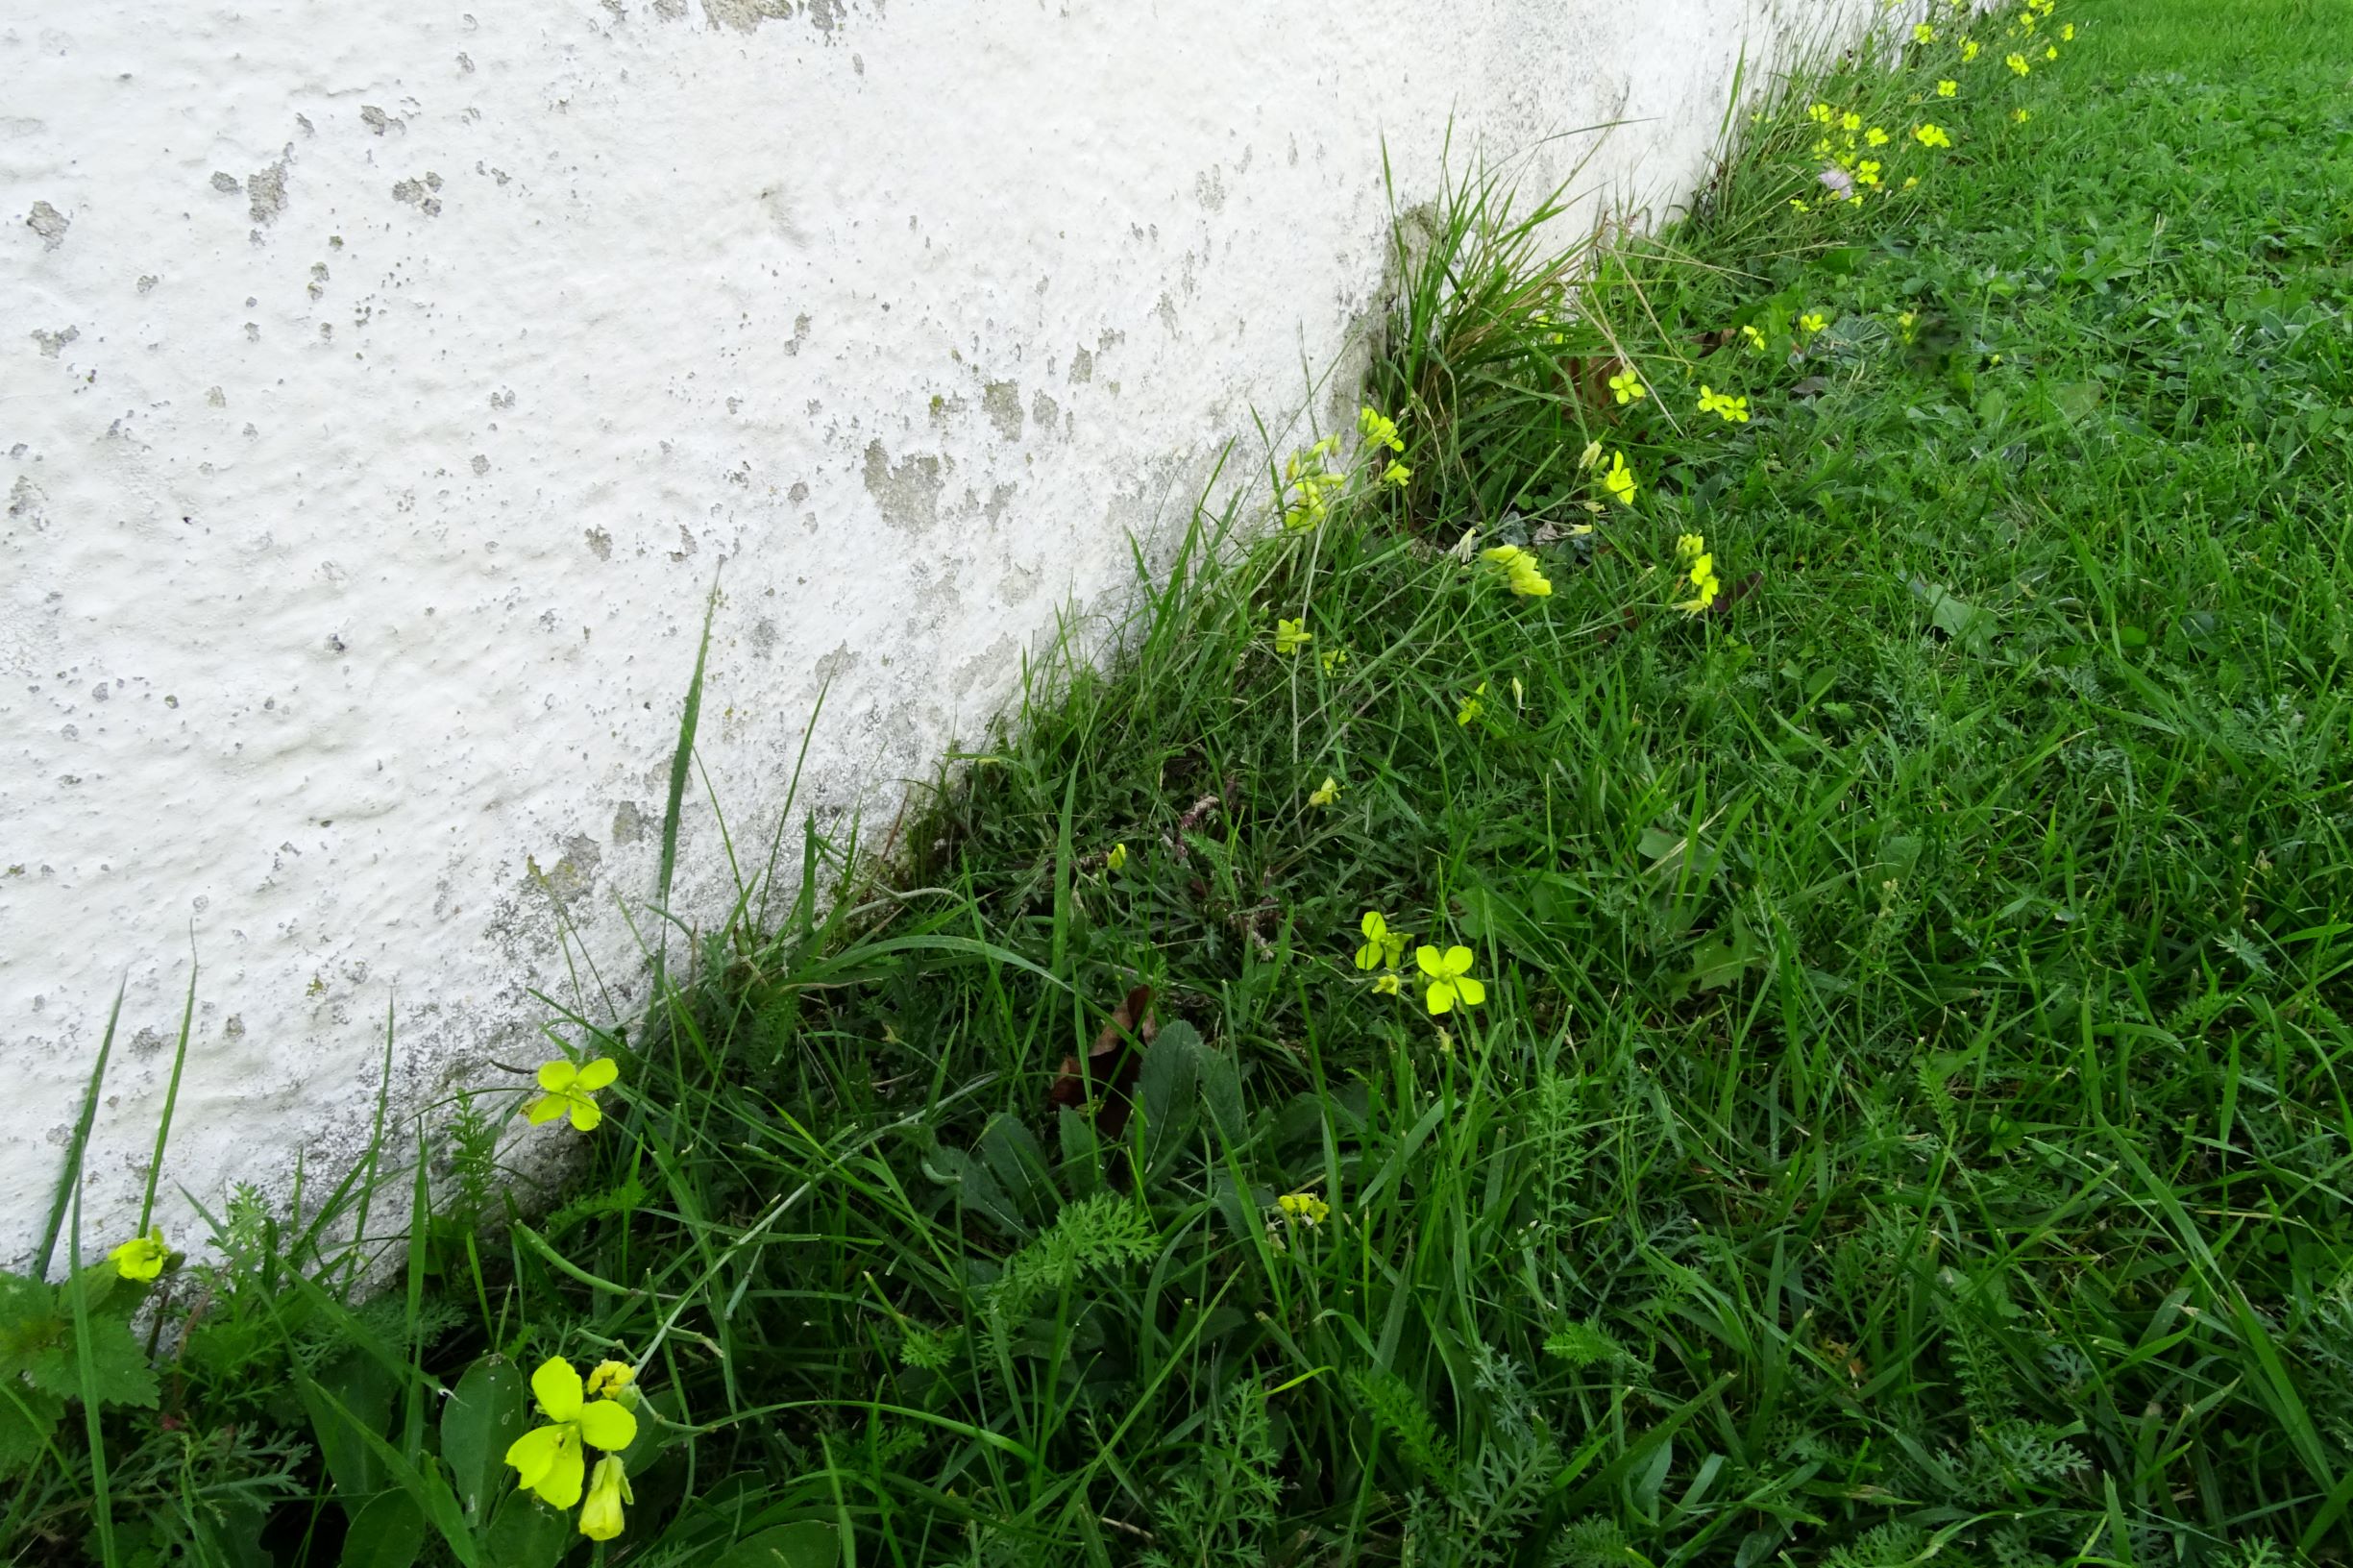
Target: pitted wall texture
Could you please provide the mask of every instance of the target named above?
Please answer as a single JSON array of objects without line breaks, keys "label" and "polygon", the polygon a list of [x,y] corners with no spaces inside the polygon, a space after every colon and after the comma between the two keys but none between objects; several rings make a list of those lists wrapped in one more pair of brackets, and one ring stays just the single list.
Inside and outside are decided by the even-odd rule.
[{"label": "pitted wall texture", "polygon": [[[92,1142],[86,1233],[105,1245],[135,1213],[192,957],[204,966],[160,1215],[178,1241],[239,1181],[283,1200],[298,1169],[331,1176],[365,1133],[390,1009],[396,1114],[544,1056],[534,988],[598,1011],[641,976],[628,921],[651,890],[668,761],[707,590],[721,584],[699,752],[740,842],[772,831],[817,695],[830,681],[801,803],[887,825],[902,789],[996,713],[1060,612],[1107,607],[1129,589],[1131,535],[1162,551],[1230,438],[1247,471],[1260,416],[1286,448],[1350,407],[1348,386],[1315,387],[1376,301],[1386,243],[1385,149],[1403,206],[1437,192],[1440,155],[1526,156],[1532,184],[1592,159],[1577,189],[1660,211],[1703,174],[1735,73],[1862,18],[1847,0],[1294,0],[1211,8],[1149,0],[554,0],[376,6],[0,2],[0,1036],[15,1135],[0,1152],[0,1266],[29,1254],[117,983],[125,987],[115,1057]],[[733,888],[699,787],[681,843],[681,909],[708,917]]]}]

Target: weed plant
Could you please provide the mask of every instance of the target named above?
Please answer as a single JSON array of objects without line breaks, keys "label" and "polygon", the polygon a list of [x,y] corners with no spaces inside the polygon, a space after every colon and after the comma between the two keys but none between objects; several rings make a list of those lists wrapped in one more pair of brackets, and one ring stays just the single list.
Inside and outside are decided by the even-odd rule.
[{"label": "weed plant", "polygon": [[484,1093],[285,1221],[241,1197],[217,1221],[218,1264],[73,1254],[65,1284],[7,1283],[0,1535],[17,1562],[267,1564],[2219,1564],[2345,1561],[2353,1489],[2353,1160],[2347,532],[2353,529],[2353,13],[2339,0],[2036,5],[1979,18],[1956,11],[1763,99],[1690,216],[1653,235],[1560,251],[1556,206],[1473,172],[1398,238],[1398,293],[1359,430],[1268,463],[1272,535],[1203,516],[1104,669],[1048,658],[1000,737],[959,762],[877,877],[874,859],[804,827],[796,887],[749,849],[734,917],[691,933],[664,914],[696,719],[690,696],[663,858],[659,1002],[624,1028],[593,994],[558,1011],[534,1138],[579,1139],[582,1173],[551,1213],[509,1210],[495,1166],[517,1099]]}]

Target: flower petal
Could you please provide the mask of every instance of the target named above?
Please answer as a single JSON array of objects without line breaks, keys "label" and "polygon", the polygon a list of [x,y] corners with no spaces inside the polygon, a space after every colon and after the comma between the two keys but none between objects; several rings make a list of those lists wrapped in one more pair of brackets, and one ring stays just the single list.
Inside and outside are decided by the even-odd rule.
[{"label": "flower petal", "polygon": [[551,1357],[531,1375],[530,1384],[538,1404],[551,1421],[563,1424],[576,1420],[581,1410],[584,1395],[582,1378],[568,1360],[561,1357]]},{"label": "flower petal", "polygon": [[567,1097],[561,1094],[549,1094],[531,1101],[524,1110],[527,1117],[533,1125],[544,1124],[563,1115],[567,1106]]},{"label": "flower petal", "polygon": [[598,1449],[615,1452],[627,1448],[636,1436],[638,1423],[633,1413],[622,1404],[608,1400],[601,1400],[586,1406],[579,1413],[578,1426],[584,1440]]},{"label": "flower petal", "polygon": [[571,1086],[578,1076],[578,1068],[568,1060],[556,1059],[543,1064],[536,1075],[540,1087],[551,1092],[558,1092]]},{"label": "flower petal", "polygon": [[570,1097],[570,1111],[571,1122],[575,1129],[582,1133],[593,1132],[601,1123],[603,1114],[594,1101],[576,1093]]},{"label": "flower petal", "polygon": [[1483,1004],[1485,998],[1483,982],[1468,976],[1462,976],[1452,983],[1463,1006],[1473,1006]]},{"label": "flower petal", "polygon": [[550,1472],[563,1444],[566,1428],[559,1426],[542,1426],[527,1433],[512,1443],[505,1453],[504,1462],[519,1471],[519,1484],[526,1489],[535,1488]]},{"label": "flower petal", "polygon": [[576,1428],[567,1425],[554,1429],[559,1434],[559,1443],[550,1467],[532,1489],[545,1504],[560,1510],[569,1509],[579,1501],[583,1486],[585,1464]]},{"label": "flower petal", "polygon": [[1467,946],[1456,945],[1448,949],[1443,958],[1443,973],[1448,977],[1466,975],[1474,961],[1474,955]]},{"label": "flower petal", "polygon": [[1368,938],[1379,939],[1386,931],[1385,917],[1376,911],[1368,911],[1360,918],[1360,933]]},{"label": "flower petal", "polygon": [[1436,979],[1442,979],[1444,975],[1439,949],[1432,945],[1425,944],[1418,947],[1415,956],[1417,968],[1425,974]]},{"label": "flower petal", "polygon": [[617,1079],[619,1069],[617,1062],[608,1058],[598,1058],[580,1068],[575,1087],[584,1091],[594,1091],[609,1086]]},{"label": "flower petal", "polygon": [[1432,984],[1426,993],[1426,1003],[1429,1013],[1433,1016],[1444,1015],[1452,1010],[1455,998],[1455,988],[1451,983],[1441,980]]}]

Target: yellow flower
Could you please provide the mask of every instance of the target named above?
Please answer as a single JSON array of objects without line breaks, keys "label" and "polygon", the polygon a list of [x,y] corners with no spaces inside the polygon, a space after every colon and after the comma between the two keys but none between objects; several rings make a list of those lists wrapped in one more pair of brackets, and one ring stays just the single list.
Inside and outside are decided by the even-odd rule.
[{"label": "yellow flower", "polygon": [[1410,480],[1413,471],[1403,463],[1394,461],[1388,464],[1382,477],[1382,482],[1402,488]]},{"label": "yellow flower", "polygon": [[1541,572],[1538,558],[1527,551],[1511,546],[1500,546],[1482,551],[1483,558],[1505,568],[1509,590],[1517,597],[1549,597],[1553,590],[1550,582]]},{"label": "yellow flower", "polygon": [[[1827,325],[1826,315],[1819,311],[1808,311],[1801,316],[1799,325],[1802,331],[1810,334],[1824,331]],[[1868,164],[1866,166],[1875,168],[1876,164]]]},{"label": "yellow flower", "polygon": [[1647,390],[1634,371],[1630,368],[1607,378],[1607,384],[1617,404],[1624,405],[1647,396]]},{"label": "yellow flower", "polygon": [[2075,39],[2076,28],[2074,23],[2071,22],[2062,26],[2061,37],[2064,41],[2071,42]]},{"label": "yellow flower", "polygon": [[1961,46],[1961,57],[1964,62],[1973,62],[1978,56],[1981,51],[1981,46],[1976,40],[1965,38]]},{"label": "yellow flower", "polygon": [[1687,533],[1679,536],[1677,543],[1677,557],[1679,564],[1696,558],[1705,552],[1706,549],[1703,535],[1697,533]]},{"label": "yellow flower", "polygon": [[1309,804],[1317,807],[1328,807],[1335,803],[1343,788],[1334,776],[1328,775],[1323,782],[1309,797]]},{"label": "yellow flower", "polygon": [[1283,1195],[1278,1201],[1278,1207],[1287,1218],[1311,1228],[1320,1224],[1329,1217],[1331,1212],[1328,1203],[1311,1193],[1297,1192]]},{"label": "yellow flower", "polygon": [[635,1370],[628,1363],[607,1359],[594,1367],[586,1381],[585,1393],[588,1398],[621,1399],[631,1390],[636,1380]]},{"label": "yellow flower", "polygon": [[533,1125],[543,1124],[568,1113],[573,1126],[582,1134],[595,1130],[603,1115],[592,1095],[616,1080],[619,1066],[612,1059],[599,1058],[579,1066],[565,1059],[548,1061],[537,1071],[537,1083],[547,1093],[526,1106],[526,1115]]},{"label": "yellow flower", "polygon": [[1304,628],[1303,620],[1278,618],[1274,647],[1279,654],[1292,655],[1312,639],[1313,634]]},{"label": "yellow flower", "polygon": [[1914,138],[1924,146],[1932,148],[1949,148],[1951,144],[1949,133],[1935,123],[1924,123],[1913,131]]},{"label": "yellow flower", "polygon": [[1405,450],[1405,445],[1393,421],[1383,415],[1369,405],[1360,407],[1359,422],[1366,446],[1385,449],[1401,454]]},{"label": "yellow flower", "polygon": [[1923,44],[1933,42],[1936,37],[1935,29],[1924,21],[1914,25],[1913,33],[1916,42]]},{"label": "yellow flower", "polygon": [[1374,980],[1373,989],[1376,994],[1397,995],[1401,993],[1402,988],[1400,977],[1394,973],[1384,973]]},{"label": "yellow flower", "polygon": [[1826,127],[1831,124],[1836,114],[1832,107],[1824,102],[1817,101],[1808,108],[1807,112],[1809,118]]},{"label": "yellow flower", "polygon": [[1811,210],[1810,205],[1802,199],[1792,197],[1789,204],[1792,208],[1801,212],[1807,212]]},{"label": "yellow flower", "polygon": [[2029,110],[2022,107],[2014,110],[2011,117],[2014,123],[2022,124],[2028,123],[2031,117]]},{"label": "yellow flower", "polygon": [[1747,423],[1750,419],[1747,398],[1716,393],[1703,382],[1701,390],[1700,412],[1715,412],[1728,423]]},{"label": "yellow flower", "polygon": [[1611,464],[1603,476],[1604,485],[1612,498],[1622,504],[1631,506],[1637,494],[1637,483],[1628,465],[1622,452],[1613,452]]},{"label": "yellow flower", "polygon": [[1866,142],[1873,147],[1885,146],[1890,139],[1888,133],[1883,128],[1873,126],[1866,135]]},{"label": "yellow flower", "polygon": [[2013,52],[2006,57],[2005,62],[2016,75],[2022,78],[2029,74],[2031,67],[2023,54]]},{"label": "yellow flower", "polygon": [[2047,61],[2056,61],[2059,57],[2059,51],[2056,44],[2047,46],[2044,58]]},{"label": "yellow flower", "polygon": [[1714,602],[1720,591],[1720,585],[1713,568],[1712,553],[1701,552],[1691,561],[1687,576],[1694,592],[1692,599],[1678,602],[1675,607],[1692,616],[1703,612]]},{"label": "yellow flower", "polygon": [[1908,345],[1915,340],[1918,316],[1916,312],[1908,310],[1900,313],[1897,319],[1900,334],[1902,342]]},{"label": "yellow flower", "polygon": [[1467,1007],[1484,1003],[1484,986],[1467,973],[1474,961],[1471,949],[1458,944],[1441,953],[1437,947],[1425,944],[1416,949],[1416,964],[1426,979],[1425,1000],[1430,1015],[1436,1016],[1451,1012],[1457,1005]]},{"label": "yellow flower", "polygon": [[115,1247],[109,1255],[121,1278],[137,1282],[150,1282],[159,1277],[169,1254],[159,1226],[152,1228],[147,1235],[134,1237]]},{"label": "yellow flower", "polygon": [[1752,324],[1744,324],[1740,330],[1749,349],[1759,352],[1763,351],[1767,346],[1767,339],[1760,330]]},{"label": "yellow flower", "polygon": [[1122,871],[1129,859],[1129,851],[1122,841],[1115,844],[1106,856],[1106,868],[1112,872],[1116,873]]},{"label": "yellow flower", "polygon": [[1335,647],[1326,650],[1319,655],[1319,662],[1324,673],[1328,675],[1334,673],[1338,666],[1347,662],[1349,656],[1346,649]]},{"label": "yellow flower", "polygon": [[1367,911],[1360,920],[1360,930],[1366,940],[1357,950],[1355,959],[1358,968],[1368,970],[1385,966],[1393,967],[1401,961],[1409,934],[1388,928],[1384,918],[1379,912]]},{"label": "yellow flower", "polygon": [[1466,727],[1483,712],[1483,697],[1487,691],[1487,683],[1483,682],[1471,696],[1464,700],[1458,712],[1457,721],[1458,725]]},{"label": "yellow flower", "polygon": [[1850,134],[1859,132],[1862,128],[1863,122],[1859,113],[1851,110],[1844,113],[1840,119],[1840,129]]},{"label": "yellow flower", "polygon": [[1855,178],[1859,184],[1868,186],[1877,186],[1881,182],[1881,164],[1878,160],[1864,159],[1859,162],[1855,171]]},{"label": "yellow flower", "polygon": [[567,1510],[580,1500],[585,1470],[583,1445],[612,1452],[626,1449],[637,1433],[636,1416],[617,1402],[607,1399],[585,1401],[582,1380],[568,1360],[557,1356],[545,1361],[530,1378],[533,1392],[549,1424],[526,1433],[507,1448],[503,1462],[519,1471],[519,1486],[536,1493],[548,1506]]},{"label": "yellow flower", "polygon": [[1917,176],[1908,176],[1903,183],[1903,188],[1908,190],[1917,186],[1920,183]]},{"label": "yellow flower", "polygon": [[1955,97],[1957,93],[1957,82],[1949,79],[1939,81],[1936,85],[1936,92],[1939,97],[1948,99]]},{"label": "yellow flower", "polygon": [[609,1541],[621,1534],[625,1523],[623,1504],[634,1504],[634,1497],[619,1456],[609,1455],[596,1464],[578,1521],[579,1533],[593,1541]]}]

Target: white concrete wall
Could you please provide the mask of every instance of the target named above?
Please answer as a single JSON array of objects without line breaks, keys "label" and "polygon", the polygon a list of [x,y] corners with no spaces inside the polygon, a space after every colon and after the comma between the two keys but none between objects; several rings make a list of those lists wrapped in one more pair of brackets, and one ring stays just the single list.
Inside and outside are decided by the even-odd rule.
[{"label": "white concrete wall", "polygon": [[[1739,54],[1860,16],[1861,0],[456,0],[335,7],[323,0],[0,0],[0,1043],[14,1116],[0,1161],[0,1265],[27,1256],[118,978],[129,988],[92,1161],[88,1232],[107,1243],[135,1208],[193,946],[205,969],[167,1178],[215,1207],[234,1180],[284,1192],[300,1154],[318,1171],[346,1159],[366,1121],[388,998],[400,1011],[396,1104],[411,1107],[540,1055],[529,988],[570,992],[555,936],[559,904],[608,978],[634,972],[620,903],[650,893],[666,768],[707,587],[724,568],[700,751],[739,834],[771,829],[820,683],[834,682],[813,751],[809,799],[881,822],[955,737],[975,738],[1061,609],[1124,593],[1130,534],[1164,543],[1226,439],[1293,417],[1374,299],[1385,255],[1384,137],[1408,203],[1433,195],[1450,115],[1458,159],[1617,118],[1587,185],[1640,202],[1669,202],[1702,172]],[[686,908],[709,913],[728,891],[708,812],[697,804],[682,853]],[[1532,176],[1560,174],[1599,137],[1551,142]]]}]

